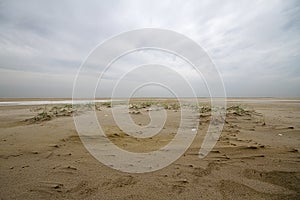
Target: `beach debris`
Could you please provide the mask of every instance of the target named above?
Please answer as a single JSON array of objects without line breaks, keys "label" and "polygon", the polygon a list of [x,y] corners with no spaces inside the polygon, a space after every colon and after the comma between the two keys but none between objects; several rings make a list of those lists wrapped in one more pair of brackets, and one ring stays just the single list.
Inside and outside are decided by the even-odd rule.
[{"label": "beach debris", "polygon": [[60,146],[57,144],[52,144],[48,146],[58,148]]},{"label": "beach debris", "polygon": [[43,121],[50,120],[52,118],[51,114],[46,111],[43,111],[43,112],[36,114],[38,115],[34,117],[33,120],[36,121]]},{"label": "beach debris", "polygon": [[161,107],[167,110],[176,110],[176,111],[180,109],[180,107],[179,103],[170,103],[154,102],[150,102],[146,101],[148,102],[138,102],[129,104],[129,109],[139,110],[140,109],[146,109],[148,112],[153,110],[154,109],[150,107],[153,106]]},{"label": "beach debris", "polygon": [[292,148],[292,149],[287,152],[290,152],[295,153],[299,152],[299,150],[295,148]]},{"label": "beach debris", "polygon": [[258,147],[256,146],[249,146],[248,149],[258,149]]},{"label": "beach debris", "polygon": [[180,105],[177,103],[173,103],[171,104],[164,104],[162,105],[164,109],[169,110],[179,110],[180,109]]},{"label": "beach debris", "polygon": [[46,158],[48,158],[52,156],[53,154],[52,150],[50,153],[49,151],[45,157]]},{"label": "beach debris", "polygon": [[141,114],[141,112],[139,111],[130,111],[129,114]]},{"label": "beach debris", "polygon": [[129,109],[137,109],[148,108],[156,103],[152,102],[141,102],[139,103],[129,104]]},{"label": "beach debris", "polygon": [[188,180],[184,178],[179,180],[176,182],[183,183],[188,183]]},{"label": "beach debris", "polygon": [[48,121],[56,117],[69,116],[73,116],[73,114],[77,113],[77,110],[70,104],[65,104],[67,105],[58,106],[54,106],[49,108],[48,109],[46,105],[42,110],[42,108],[33,110],[39,112],[33,117],[25,120],[25,121],[32,122],[37,122]]},{"label": "beach debris", "polygon": [[[189,107],[199,111],[200,115],[200,117],[207,117],[211,116],[211,112],[222,112],[226,111],[226,115],[243,116],[249,116],[244,120],[251,120],[250,116],[254,115],[261,116],[261,114],[254,111],[249,110],[245,109],[240,105],[233,105],[226,108],[227,109],[220,107],[212,107],[208,105],[189,105]],[[265,121],[264,123],[261,125],[265,125]],[[225,123],[228,123],[226,120]]]},{"label": "beach debris", "polygon": [[279,133],[278,136],[282,136],[284,135]]},{"label": "beach debris", "polygon": [[63,185],[62,183],[52,182],[45,181],[41,181],[41,183],[40,181],[41,187],[47,188],[60,189],[64,186]]},{"label": "beach debris", "polygon": [[287,126],[289,127],[285,126],[278,126],[280,127],[275,127],[275,130],[281,130],[290,129],[294,129],[294,127],[292,126]]},{"label": "beach debris", "polygon": [[211,112],[211,107],[207,106],[198,106],[198,109],[200,113],[204,113]]},{"label": "beach debris", "polygon": [[238,116],[251,115],[251,112],[247,110],[246,110],[239,105],[235,105],[231,106],[227,108],[227,112]]},{"label": "beach debris", "polygon": [[245,146],[241,148],[246,149],[254,149],[252,150],[256,149],[265,148],[265,145],[251,145],[249,146]]},{"label": "beach debris", "polygon": [[73,166],[68,166],[67,169],[76,170],[77,170],[77,168]]},{"label": "beach debris", "polygon": [[53,186],[54,189],[58,189],[62,187],[60,186],[64,186],[61,184],[57,184]]}]

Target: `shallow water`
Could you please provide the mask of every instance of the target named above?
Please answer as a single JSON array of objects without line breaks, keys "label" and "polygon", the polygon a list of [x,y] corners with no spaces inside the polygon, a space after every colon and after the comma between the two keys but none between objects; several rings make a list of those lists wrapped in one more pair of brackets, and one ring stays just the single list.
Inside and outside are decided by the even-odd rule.
[{"label": "shallow water", "polygon": [[265,99],[263,98],[259,99],[261,98],[247,99],[229,99],[231,98],[227,99],[227,102],[235,102],[252,103],[300,103],[300,99]]}]

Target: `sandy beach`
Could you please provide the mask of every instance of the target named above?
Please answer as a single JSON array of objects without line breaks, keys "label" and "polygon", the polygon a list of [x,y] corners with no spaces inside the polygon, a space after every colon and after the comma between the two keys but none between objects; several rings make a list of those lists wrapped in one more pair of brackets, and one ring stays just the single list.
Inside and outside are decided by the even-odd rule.
[{"label": "sandy beach", "polygon": [[[0,175],[0,199],[300,199],[300,99],[251,98],[253,99],[228,99],[227,112],[224,126],[221,136],[212,151],[203,159],[199,159],[198,153],[210,121],[210,113],[207,99],[199,99],[200,104],[198,132],[192,144],[180,158],[170,165],[158,171],[140,174],[120,172],[101,163],[92,156],[83,145],[77,133],[72,115],[77,113],[68,105],[26,105],[0,106]],[[180,119],[180,110],[173,99],[161,100],[145,100],[141,99],[135,101],[132,105],[140,105],[131,109],[130,113],[133,120],[139,127],[149,124],[149,107],[144,103],[157,101],[166,108],[168,118],[161,132],[150,138],[138,139],[124,133],[116,124],[113,119],[110,106],[106,103],[97,103],[96,112],[99,122],[103,128],[108,139],[114,144],[127,151],[136,152],[148,152],[161,148],[170,142],[176,133]],[[19,101],[16,99],[1,99],[1,101]]]}]

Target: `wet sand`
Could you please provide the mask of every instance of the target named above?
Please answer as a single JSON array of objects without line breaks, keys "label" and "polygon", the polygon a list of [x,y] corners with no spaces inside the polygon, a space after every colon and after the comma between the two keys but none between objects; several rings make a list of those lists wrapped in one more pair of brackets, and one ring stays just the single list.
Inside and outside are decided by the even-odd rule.
[{"label": "wet sand", "polygon": [[[35,118],[43,109],[52,110],[55,105],[43,106],[0,106],[0,160],[0,199],[7,199],[300,199],[300,99],[255,99],[229,99],[227,107],[239,105],[247,112],[228,111],[222,134],[213,150],[203,159],[199,159],[198,153],[210,121],[209,111],[200,113],[198,134],[190,147],[183,156],[167,167],[157,171],[139,174],[124,173],[110,168],[96,160],[84,147],[76,131],[72,115],[75,113],[69,108],[59,107],[54,110],[57,114],[46,119]],[[175,136],[180,118],[179,108],[171,107],[167,110],[168,118],[162,131],[156,136],[146,139],[137,139],[127,135],[118,128],[114,122],[110,107],[105,104],[98,106],[96,112],[100,122],[111,142],[127,151],[138,152],[149,152],[160,148],[167,144]],[[135,123],[141,126],[148,124],[149,120],[147,108],[138,108],[133,110],[131,115]],[[173,100],[162,100],[165,105],[173,105]],[[199,99],[202,105],[208,104],[207,99]]]}]

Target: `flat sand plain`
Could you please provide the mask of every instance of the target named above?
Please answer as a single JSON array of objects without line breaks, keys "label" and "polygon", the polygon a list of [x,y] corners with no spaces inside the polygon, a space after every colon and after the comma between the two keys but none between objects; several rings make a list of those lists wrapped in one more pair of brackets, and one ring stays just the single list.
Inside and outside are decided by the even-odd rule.
[{"label": "flat sand plain", "polygon": [[[68,106],[59,105],[39,106],[0,106],[0,199],[7,199],[300,199],[300,99],[288,99],[255,98],[251,99],[228,99],[228,112],[222,134],[213,150],[203,159],[199,159],[198,153],[210,120],[210,112],[205,110],[208,103],[206,99],[199,99],[200,105],[205,107],[199,112],[199,126],[198,133],[194,141],[187,151],[180,158],[170,165],[160,170],[147,173],[136,174],[120,172],[104,165],[94,158],[85,148],[81,141],[75,128],[72,109]],[[140,99],[132,103],[138,105],[151,101],[158,101],[167,108],[168,118],[160,135],[145,139],[137,139],[127,135],[114,122],[110,107],[106,104],[99,104],[96,111],[99,121],[110,141],[127,151],[138,152],[146,152],[155,150],[164,146],[175,136],[180,118],[180,111],[175,105],[172,99],[164,100],[146,100]],[[148,106],[132,108],[131,115],[136,124],[143,126],[149,123]],[[2,100],[0,101],[16,101],[17,99]]]}]

